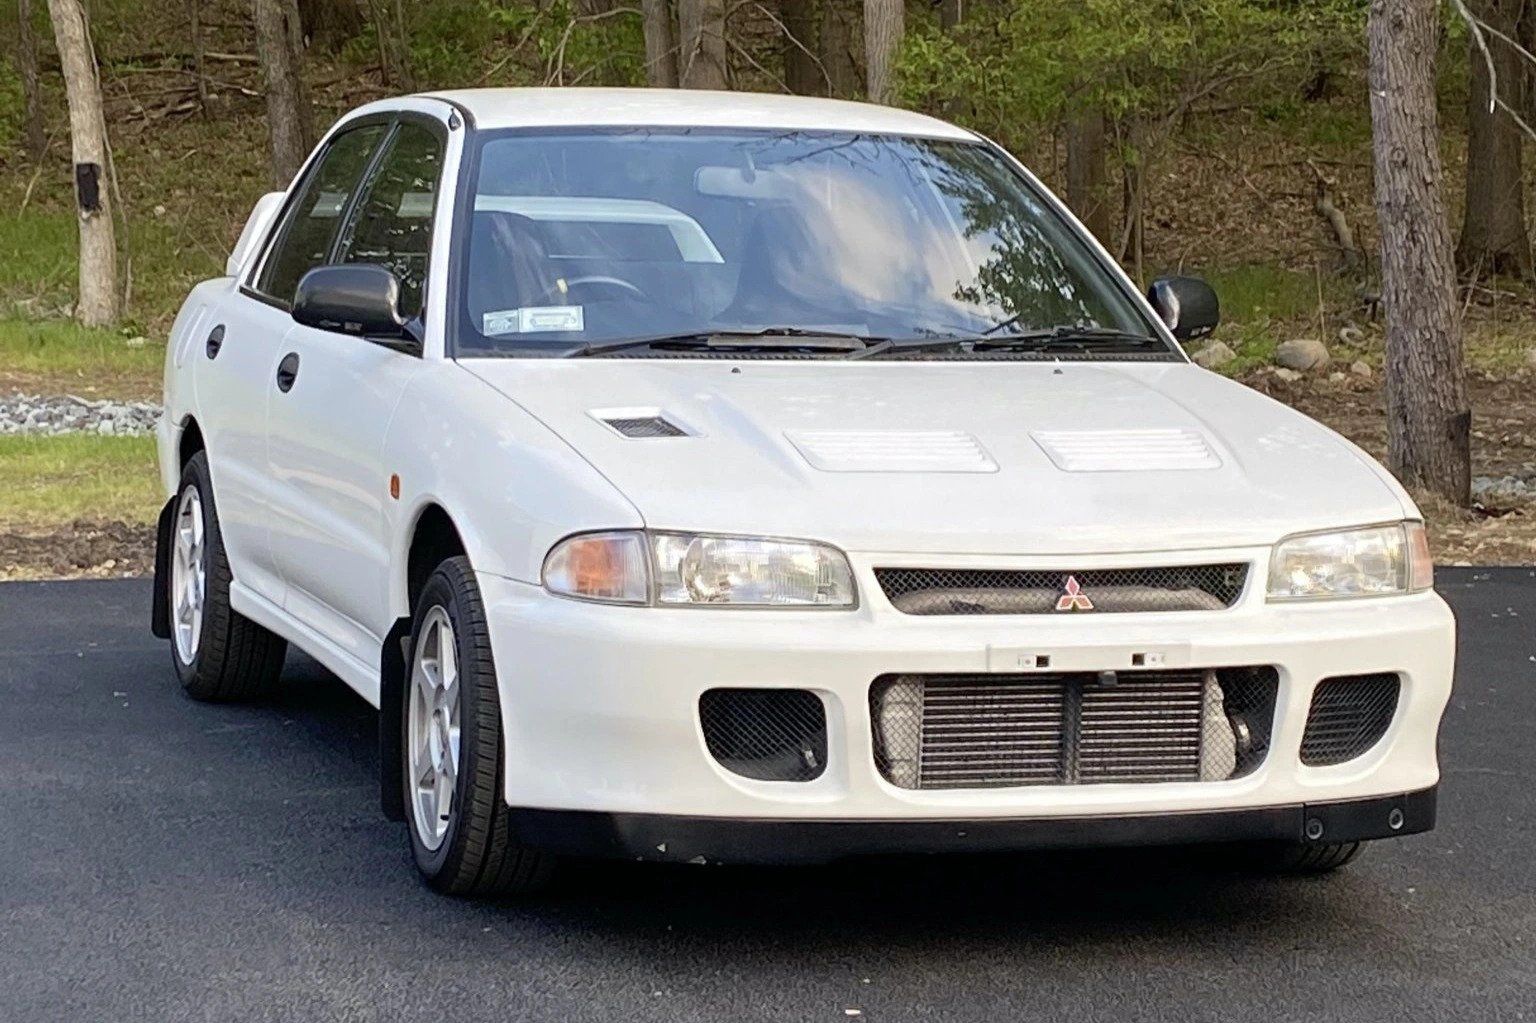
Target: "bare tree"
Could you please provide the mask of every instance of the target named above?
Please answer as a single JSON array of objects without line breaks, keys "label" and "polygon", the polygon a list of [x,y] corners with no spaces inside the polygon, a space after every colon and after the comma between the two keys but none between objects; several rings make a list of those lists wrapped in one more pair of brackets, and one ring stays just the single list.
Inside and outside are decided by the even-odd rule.
[{"label": "bare tree", "polygon": [[18,0],[18,31],[16,64],[22,87],[24,100],[24,144],[27,157],[33,163],[41,162],[46,153],[47,140],[43,118],[39,80],[37,40],[32,18],[32,0]]},{"label": "bare tree", "polygon": [[792,93],[803,95],[816,95],[825,91],[826,79],[815,53],[817,20],[814,0],[778,0],[778,18],[782,35],[781,47],[784,69],[784,83]]},{"label": "bare tree", "polygon": [[108,150],[99,81],[86,13],[80,0],[48,0],[68,101],[80,237],[79,282],[75,318],[86,326],[101,327],[115,325],[119,316],[115,236],[108,191]]},{"label": "bare tree", "polygon": [[728,87],[726,71],[725,0],[678,0],[679,32],[681,49],[679,65],[680,84],[685,88],[700,89],[724,89]]},{"label": "bare tree", "polygon": [[679,85],[678,75],[677,46],[671,9],[668,0],[641,0],[643,33],[646,55],[647,83],[653,87],[675,87]]},{"label": "bare tree", "polygon": [[858,94],[860,83],[859,73],[855,60],[855,33],[854,14],[850,0],[821,0],[821,20],[818,46],[821,64],[826,74],[826,88],[828,95],[837,98],[851,98]]},{"label": "bare tree", "polygon": [[1070,117],[1067,127],[1066,178],[1068,204],[1083,223],[1101,242],[1112,245],[1113,217],[1108,194],[1107,157],[1107,132],[1103,110],[1095,108],[1078,112]]},{"label": "bare tree", "polygon": [[370,0],[371,17],[374,27],[380,63],[381,80],[386,85],[409,91],[414,88],[407,46],[403,11],[400,0]]},{"label": "bare tree", "polygon": [[187,0],[188,11],[193,49],[193,72],[200,113],[204,118],[210,115],[210,100],[207,78],[205,72],[205,48],[202,27],[202,0]]},{"label": "bare tree", "polygon": [[1522,109],[1524,75],[1520,55],[1512,44],[1504,40],[1516,36],[1525,0],[1476,0],[1468,5],[1479,22],[1491,33],[1485,38],[1471,32],[1469,71],[1467,175],[1466,202],[1456,257],[1461,270],[1474,275],[1510,273],[1528,276],[1532,271],[1532,252],[1525,219],[1521,129],[1510,112],[1493,101],[1497,91],[1509,106]]},{"label": "bare tree", "polygon": [[947,31],[956,27],[963,22],[965,15],[965,0],[939,0],[939,16],[941,28]]},{"label": "bare tree", "polygon": [[864,0],[866,68],[867,96],[872,103],[890,103],[894,93],[894,64],[904,31],[904,0]]},{"label": "bare tree", "polygon": [[1461,325],[1455,300],[1453,253],[1442,191],[1443,179],[1436,106],[1437,0],[1372,0],[1368,19],[1369,87],[1372,119],[1376,201],[1381,240],[1382,294],[1386,325],[1386,380],[1390,468],[1408,485],[1421,486],[1464,506],[1470,502],[1470,444],[1471,422],[1461,344]]},{"label": "bare tree", "polygon": [[264,77],[271,147],[273,182],[280,187],[286,187],[300,168],[312,145],[313,135],[310,105],[302,74],[303,45],[300,22],[294,0],[253,0],[257,50]]},{"label": "bare tree", "polygon": [[358,0],[298,0],[297,9],[304,36],[312,46],[331,52],[338,50],[346,42],[362,32],[364,25],[364,15]]}]

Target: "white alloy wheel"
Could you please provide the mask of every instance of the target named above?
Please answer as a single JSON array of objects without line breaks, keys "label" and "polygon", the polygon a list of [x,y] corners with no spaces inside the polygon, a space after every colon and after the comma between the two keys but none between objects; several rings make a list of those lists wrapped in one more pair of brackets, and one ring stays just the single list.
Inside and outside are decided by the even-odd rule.
[{"label": "white alloy wheel", "polygon": [[413,820],[418,839],[427,850],[435,850],[441,845],[449,827],[460,763],[460,711],[458,658],[452,621],[441,604],[429,608],[420,627],[411,674],[407,732],[409,777]]},{"label": "white alloy wheel", "polygon": [[174,522],[173,553],[170,581],[173,637],[177,654],[183,664],[191,665],[197,653],[202,631],[207,590],[207,552],[205,542],[206,529],[201,498],[196,486],[188,486],[183,491],[178,504]]}]

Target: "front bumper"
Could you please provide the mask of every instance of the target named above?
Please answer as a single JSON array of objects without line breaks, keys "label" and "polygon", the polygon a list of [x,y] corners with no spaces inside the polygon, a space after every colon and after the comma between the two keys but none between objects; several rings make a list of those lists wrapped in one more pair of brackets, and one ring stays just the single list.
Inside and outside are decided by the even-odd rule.
[{"label": "front bumper", "polygon": [[1024,850],[1246,842],[1340,843],[1401,836],[1432,830],[1436,817],[1437,791],[1433,789],[1363,800],[1241,809],[1127,816],[1014,818],[970,820],[775,820],[520,809],[512,811],[512,831],[520,843],[564,854],[678,863],[817,864],[870,855],[1010,852]]},{"label": "front bumper", "polygon": [[[987,834],[1010,834],[1022,821],[1132,819],[1170,821],[1181,815],[1268,809],[1266,829],[1297,818],[1307,805],[1402,797],[1437,785],[1436,732],[1452,686],[1455,619],[1435,593],[1309,604],[1267,604],[1257,577],[1237,607],[1217,612],[949,617],[903,615],[886,602],[869,566],[896,559],[854,558],[863,604],[854,611],[765,611],[601,606],[557,598],[536,586],[488,575],[480,576],[500,682],[506,751],[505,799],[516,808],[737,821],[864,822],[874,826],[996,822]],[[1013,673],[1024,659],[1046,654],[1057,671],[1125,670],[1132,652],[1153,653],[1167,669],[1268,665],[1278,672],[1279,688],[1269,755],[1255,772],[1231,781],[1036,786],[935,791],[900,789],[886,782],[875,766],[868,703],[870,684],[885,673]],[[810,783],[755,781],[724,770],[707,752],[698,716],[699,696],[714,687],[787,687],[814,690],[827,707],[828,749],[826,771]],[[1382,742],[1355,760],[1327,768],[1302,765],[1298,753],[1313,689],[1326,676],[1396,672],[1403,683],[1395,716]],[[1261,563],[1261,551],[1204,552]]]}]

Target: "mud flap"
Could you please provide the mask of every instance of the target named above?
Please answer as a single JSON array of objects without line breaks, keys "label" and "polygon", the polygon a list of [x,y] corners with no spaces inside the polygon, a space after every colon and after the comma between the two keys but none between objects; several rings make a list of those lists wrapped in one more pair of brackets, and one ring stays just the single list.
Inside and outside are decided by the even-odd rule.
[{"label": "mud flap", "polygon": [[171,635],[168,598],[168,580],[170,571],[171,537],[173,526],[175,498],[171,498],[164,506],[157,520],[151,619],[151,632],[157,637],[168,640]]},{"label": "mud flap", "polygon": [[404,708],[403,694],[406,682],[406,659],[411,627],[410,618],[400,618],[384,640],[381,656],[379,730],[378,735],[381,809],[388,820],[401,821],[407,819],[404,795],[403,748]]}]

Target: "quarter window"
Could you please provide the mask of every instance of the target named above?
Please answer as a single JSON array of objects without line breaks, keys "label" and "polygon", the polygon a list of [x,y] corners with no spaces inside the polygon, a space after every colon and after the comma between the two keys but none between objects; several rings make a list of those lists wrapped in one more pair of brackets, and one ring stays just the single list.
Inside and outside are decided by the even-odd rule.
[{"label": "quarter window", "polygon": [[442,158],[442,145],[431,131],[414,123],[401,123],[367,183],[353,218],[344,231],[337,258],[338,263],[375,263],[390,269],[400,281],[400,312],[409,319],[420,312],[430,250],[431,230]]},{"label": "quarter window", "polygon": [[370,157],[387,128],[386,124],[374,124],[343,132],[332,141],[316,167],[307,178],[297,199],[289,211],[280,234],[261,271],[255,290],[284,303],[290,303],[300,277],[308,270],[327,262],[342,219],[368,165]]}]

